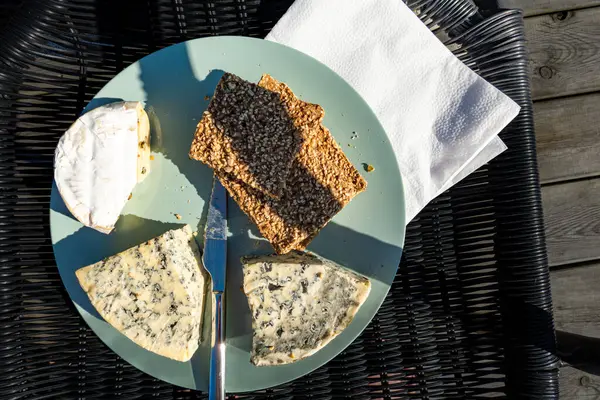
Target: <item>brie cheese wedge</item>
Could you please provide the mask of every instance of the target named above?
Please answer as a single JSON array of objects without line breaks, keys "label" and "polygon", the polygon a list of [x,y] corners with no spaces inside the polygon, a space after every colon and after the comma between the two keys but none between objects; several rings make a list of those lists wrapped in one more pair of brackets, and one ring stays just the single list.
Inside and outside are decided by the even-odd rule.
[{"label": "brie cheese wedge", "polygon": [[186,361],[190,359],[199,345],[207,275],[201,264],[199,249],[188,225],[180,229],[169,231],[158,237],[87,267],[77,270],[76,275],[80,284],[88,296],[92,304],[105,320],[135,343],[147,350],[178,361]]},{"label": "brie cheese wedge", "polygon": [[110,233],[136,184],[144,179],[150,171],[150,133],[148,117],[140,102],[116,102],[99,107],[79,117],[60,139],[55,154],[55,183],[68,209],[81,223],[104,233]]},{"label": "brie cheese wedge", "polygon": [[251,362],[258,366],[265,366],[291,363],[307,357],[321,349],[346,328],[351,322],[370,292],[371,285],[368,279],[342,267],[334,262],[306,253],[292,252],[284,255],[260,256],[251,256],[242,258],[244,281],[243,289],[247,297],[252,315],[253,338]]}]

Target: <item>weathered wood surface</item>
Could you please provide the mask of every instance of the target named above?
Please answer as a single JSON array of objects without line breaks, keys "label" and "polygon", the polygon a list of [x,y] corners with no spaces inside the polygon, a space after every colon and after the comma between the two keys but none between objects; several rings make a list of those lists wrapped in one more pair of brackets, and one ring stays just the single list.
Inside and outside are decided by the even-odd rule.
[{"label": "weathered wood surface", "polygon": [[525,26],[530,56],[530,66],[532,81],[532,93],[534,100],[596,91],[600,89],[600,7],[543,15],[525,19]]},{"label": "weathered wood surface", "polygon": [[600,262],[583,266],[553,271],[551,276],[556,330],[600,339]]},{"label": "weathered wood surface", "polygon": [[525,16],[531,16],[556,12],[583,8],[600,5],[600,0],[497,0],[500,8],[522,9]]},{"label": "weathered wood surface", "polygon": [[530,56],[530,68],[534,101],[534,109],[540,177],[544,186],[542,190],[546,227],[549,261],[552,266],[562,266],[551,271],[555,319],[559,352],[562,359],[575,363],[560,369],[560,399],[587,400],[600,399],[600,283],[600,0],[498,0],[499,6],[505,8],[522,8],[526,17],[525,24]]},{"label": "weathered wood surface", "polygon": [[565,180],[587,177],[600,176],[600,93],[535,102],[534,109],[540,179],[542,183],[557,182]]},{"label": "weathered wood surface", "polygon": [[569,400],[600,400],[600,377],[569,366],[566,366],[560,369],[560,399]]},{"label": "weathered wood surface", "polygon": [[557,332],[557,338],[559,353],[562,359],[572,365],[561,368],[560,375],[560,387],[561,399],[600,399],[600,341],[600,289],[600,262],[566,269],[552,271],[552,286],[554,305],[554,314]]},{"label": "weathered wood surface", "polygon": [[546,234],[549,262],[553,266],[600,259],[600,179],[591,179],[552,185],[543,187],[542,192],[546,229]]}]

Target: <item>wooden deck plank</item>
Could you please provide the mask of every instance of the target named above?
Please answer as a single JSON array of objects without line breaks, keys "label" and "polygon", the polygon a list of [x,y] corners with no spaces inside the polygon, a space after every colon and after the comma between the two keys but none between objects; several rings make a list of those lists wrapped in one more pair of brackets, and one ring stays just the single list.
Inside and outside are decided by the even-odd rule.
[{"label": "wooden deck plank", "polygon": [[600,339],[600,262],[551,272],[551,277],[555,324],[556,330]]},{"label": "wooden deck plank", "polygon": [[600,90],[600,75],[599,71],[600,59],[600,7],[585,9],[533,17],[525,19],[525,26],[530,56],[530,67],[532,79],[532,93],[534,100],[591,92]]},{"label": "wooden deck plank", "polygon": [[498,0],[498,4],[500,8],[511,8],[523,10],[524,16],[531,16],[556,12],[590,7],[600,5],[600,0]]},{"label": "wooden deck plank", "polygon": [[[581,8],[600,5],[600,0],[500,0],[500,6],[508,8],[523,8],[526,16],[563,11],[570,11],[526,19],[526,29],[531,61],[533,99],[546,99],[592,92],[600,89],[600,8],[572,11]],[[541,182],[546,183],[596,176],[600,175],[600,114],[596,111],[600,102],[600,93],[539,102],[534,105]],[[552,266],[600,258],[600,209],[600,178],[543,187],[543,196],[546,221],[549,261]],[[600,312],[596,307],[600,302],[600,262],[581,268],[571,268],[552,271],[552,279],[556,326],[557,330],[600,338]],[[600,399],[600,378],[594,361],[595,372],[580,366],[566,366],[560,370],[560,398],[582,400]]]},{"label": "wooden deck plank", "polygon": [[560,399],[566,399],[583,400],[600,399],[600,366],[597,361],[597,341],[600,337],[600,292],[598,288],[600,284],[600,262],[559,270],[554,270],[551,274],[555,324],[557,331],[557,336],[559,356],[573,365],[568,365],[560,369]]},{"label": "wooden deck plank", "polygon": [[540,177],[542,183],[556,182],[566,180],[600,175],[600,112],[598,112],[600,105],[600,93],[591,94],[539,102],[534,103],[534,110],[538,158]]},{"label": "wooden deck plank", "polygon": [[560,369],[560,379],[559,383],[560,387],[560,399],[571,400],[600,400],[600,377],[582,371],[570,366],[567,366]]},{"label": "wooden deck plank", "polygon": [[552,266],[600,259],[600,179],[590,179],[542,187],[542,194],[545,219],[549,263]]}]

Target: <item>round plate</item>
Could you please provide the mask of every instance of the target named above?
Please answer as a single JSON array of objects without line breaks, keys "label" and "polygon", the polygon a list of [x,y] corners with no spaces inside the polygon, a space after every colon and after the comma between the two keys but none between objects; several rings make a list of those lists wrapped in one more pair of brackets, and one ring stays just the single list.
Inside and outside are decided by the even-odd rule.
[{"label": "round plate", "polygon": [[[136,187],[132,198],[125,207],[113,233],[106,235],[81,225],[67,210],[57,190],[53,187],[51,203],[51,231],[57,265],[66,288],[81,315],[101,340],[123,359],[148,374],[176,385],[205,391],[207,387],[210,333],[210,310],[206,314],[202,345],[189,362],[177,362],[142,349],[117,331],[100,317],[77,282],[74,271],[187,223],[199,232],[198,239],[200,246],[212,184],[212,171],[203,164],[187,157],[196,126],[223,72],[228,71],[256,83],[265,72],[288,84],[301,99],[322,105],[326,113],[324,122],[349,158],[368,181],[367,191],[360,194],[329,223],[309,246],[309,250],[369,277],[372,282],[372,292],[349,327],[323,349],[311,357],[289,365],[266,367],[254,367],[249,361],[252,337],[250,313],[245,295],[241,292],[242,278],[240,257],[247,254],[268,254],[274,251],[233,201],[229,201],[229,219],[226,334],[227,338],[226,389],[230,392],[250,391],[274,386],[301,377],[329,361],[348,346],[368,324],[384,299],[394,278],[401,255],[405,231],[404,201],[401,177],[394,154],[382,127],[369,107],[347,83],[321,63],[288,47],[262,40],[238,37],[216,37],[195,40],[169,47],[143,58],[120,73],[101,90],[88,106],[87,110],[108,102],[123,100],[143,101],[150,115],[153,153],[152,170],[147,179]],[[374,171],[366,173],[363,163],[374,165]]]}]

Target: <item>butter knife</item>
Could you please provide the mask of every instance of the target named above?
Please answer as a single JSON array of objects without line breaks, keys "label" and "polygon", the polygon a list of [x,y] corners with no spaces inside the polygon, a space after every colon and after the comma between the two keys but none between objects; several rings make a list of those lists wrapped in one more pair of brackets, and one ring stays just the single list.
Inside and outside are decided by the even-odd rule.
[{"label": "butter knife", "polygon": [[204,247],[203,262],[212,279],[213,316],[212,343],[209,384],[209,400],[225,400],[225,333],[224,296],[226,276],[227,222],[227,196],[226,191],[216,176],[214,176],[212,193],[208,213],[204,236]]}]

